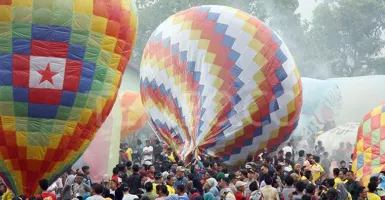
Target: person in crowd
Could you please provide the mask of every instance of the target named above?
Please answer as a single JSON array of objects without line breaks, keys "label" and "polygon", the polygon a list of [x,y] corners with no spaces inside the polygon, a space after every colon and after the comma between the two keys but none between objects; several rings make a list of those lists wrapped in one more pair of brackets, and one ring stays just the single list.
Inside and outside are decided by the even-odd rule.
[{"label": "person in crowd", "polygon": [[317,200],[317,197],[315,195],[316,186],[313,184],[308,184],[306,187],[306,195],[310,197],[310,199],[308,200]]},{"label": "person in crowd", "polygon": [[118,178],[119,173],[119,169],[116,167],[114,167],[113,170],[111,180],[114,180],[119,183],[120,181],[121,183],[121,179],[119,182],[119,176]]},{"label": "person in crowd", "polygon": [[249,189],[251,192],[250,194],[246,196],[246,200],[263,200],[263,196],[262,192],[259,191],[258,183],[259,182],[255,181],[253,182],[249,185]]},{"label": "person in crowd", "polygon": [[175,177],[172,175],[168,175],[166,181],[166,185],[168,192],[169,195],[175,194],[174,184],[175,180]]},{"label": "person in crowd", "polygon": [[263,165],[261,169],[261,171],[259,177],[259,181],[261,184],[263,180],[264,182],[265,178],[265,177],[270,176],[269,173],[269,169],[268,165]]},{"label": "person in crowd", "polygon": [[290,195],[289,193],[289,199],[292,200],[301,200],[303,195],[304,195],[304,191],[306,187],[306,184],[304,182],[300,181],[295,184],[296,191],[291,193]]},{"label": "person in crowd", "polygon": [[153,146],[152,148],[150,140],[146,140],[146,145],[143,149],[143,162],[144,162],[148,161],[153,162]]},{"label": "person in crowd", "polygon": [[[352,200],[357,200],[359,196],[360,192],[359,190],[361,186],[359,182],[354,179],[354,172],[352,171],[348,171],[347,174],[347,180],[346,187],[348,191],[351,195],[352,196]],[[367,194],[366,195],[367,197]]]},{"label": "person in crowd", "polygon": [[273,180],[270,176],[266,176],[264,181],[265,181],[266,184],[267,185],[260,189],[260,191],[263,195],[264,200],[279,200],[279,196],[278,191],[276,188],[272,187],[273,181]]},{"label": "person in crowd", "polygon": [[147,177],[147,178],[153,182],[155,179],[155,167],[152,165],[147,165],[146,169]]},{"label": "person in crowd", "polygon": [[155,146],[153,148],[153,155],[155,160],[160,157],[161,157],[161,155],[163,148],[160,143],[159,139],[156,139],[155,142]]},{"label": "person in crowd", "polygon": [[230,182],[229,187],[233,193],[234,195],[237,191],[236,187],[235,185],[238,180],[239,182],[239,176],[237,176],[233,173],[231,174],[229,174],[229,176]]},{"label": "person in crowd", "polygon": [[369,181],[368,188],[368,192],[367,196],[368,200],[380,200],[381,198],[376,194],[377,186],[378,186],[377,182],[371,181],[370,183]]},{"label": "person in crowd", "polygon": [[115,195],[115,192],[118,188],[119,183],[115,180],[110,180],[110,189],[109,187],[110,191],[110,194]]},{"label": "person in crowd", "polygon": [[82,174],[77,174],[75,179],[75,183],[71,186],[71,194],[73,198],[75,198],[81,196],[81,197],[87,195],[91,192],[91,188],[88,184],[84,183],[84,175]]},{"label": "person in crowd", "polygon": [[91,194],[92,196],[86,199],[89,200],[102,200],[106,199],[101,195],[103,195],[104,189],[103,185],[97,183],[93,183],[95,184],[92,184],[91,189]]},{"label": "person in crowd", "polygon": [[293,154],[292,141],[289,141],[286,146],[282,149],[284,153],[284,155],[285,155],[290,152],[290,156],[291,155]]},{"label": "person in crowd", "polygon": [[133,165],[132,161],[128,160],[130,161],[128,161],[125,163],[126,167],[126,172],[128,178],[133,172],[132,171],[132,163]]},{"label": "person in crowd", "polygon": [[101,183],[103,187],[107,188],[111,187],[109,186],[110,180],[109,176],[110,175],[106,174],[104,176],[103,174],[102,182]]},{"label": "person in crowd", "polygon": [[274,165],[276,166],[280,165],[284,165],[284,152],[285,151],[281,150],[278,152],[278,156],[277,159],[274,159]]},{"label": "person in crowd", "polygon": [[249,196],[251,193],[252,192],[250,188],[249,189],[250,184],[254,183],[252,182],[257,182],[257,186],[258,184],[259,183],[255,180],[259,177],[256,177],[257,175],[254,170],[253,168],[249,168],[247,171],[247,177],[244,181],[246,182],[245,191],[245,196]]},{"label": "person in crowd", "polygon": [[312,154],[306,154],[306,159],[303,164],[304,169],[306,170],[311,168],[310,158],[311,160],[312,158]]},{"label": "person in crowd", "polygon": [[218,184],[215,178],[209,178],[208,180],[207,178],[205,185],[203,187],[205,191],[205,192],[209,192],[213,194],[215,198],[216,197],[219,197],[219,192],[217,186]]},{"label": "person in crowd", "polygon": [[56,195],[53,193],[47,191],[49,186],[49,183],[47,179],[43,179],[39,181],[39,186],[41,190],[41,194],[35,197],[42,199],[49,198],[53,200],[56,200]]},{"label": "person in crowd", "polygon": [[185,170],[183,166],[178,166],[176,170],[176,178],[174,184],[174,188],[176,188],[180,185],[188,186],[187,185],[187,180],[185,176]]},{"label": "person in crowd", "polygon": [[305,183],[306,184],[312,183],[313,182],[313,178],[312,173],[310,170],[306,170],[304,174],[301,178],[301,181]]},{"label": "person in crowd", "polygon": [[230,184],[231,183],[229,178],[228,177],[224,177],[220,183],[219,184],[220,190],[219,194],[221,198],[221,199],[225,198],[225,194],[232,193],[234,196],[235,192],[234,194],[232,190],[231,190],[229,186]]},{"label": "person in crowd", "polygon": [[128,191],[130,191],[129,187],[126,183],[122,183],[120,186],[121,190],[122,188],[123,194],[123,199],[121,200],[132,200],[139,199],[139,197],[138,196],[134,194],[130,194],[130,192]]},{"label": "person in crowd", "polygon": [[352,200],[352,196],[351,195],[347,189],[344,183],[343,182],[339,182],[337,185],[337,189],[339,192],[339,199],[342,200]]},{"label": "person in crowd", "polygon": [[329,158],[329,154],[328,152],[324,152],[322,156],[322,158],[320,164],[321,166],[324,170],[325,174],[325,178],[328,178],[330,176],[330,172],[331,162]]},{"label": "person in crowd", "polygon": [[89,186],[91,186],[92,182],[89,176],[90,174],[90,167],[88,166],[84,166],[82,167],[82,171],[84,175],[84,177],[83,182],[87,184]]},{"label": "person in crowd", "polygon": [[167,200],[167,198],[169,195],[168,187],[164,185],[160,185],[158,186],[159,188],[159,194],[158,198],[155,199],[157,200]]},{"label": "person in crowd", "polygon": [[313,156],[311,156],[310,160],[311,166],[310,170],[311,170],[314,183],[318,183],[319,179],[320,181],[324,173],[324,169],[322,167],[319,163],[320,161],[320,157],[318,156],[314,156],[314,159],[312,158]]},{"label": "person in crowd", "polygon": [[235,185],[236,189],[237,187],[237,193],[236,191],[235,196],[236,200],[243,200],[244,196],[244,194],[246,183],[241,181],[237,181]]},{"label": "person in crowd", "polygon": [[360,200],[368,200],[368,192],[365,187],[361,186],[360,185],[357,189],[358,196],[357,199]]},{"label": "person in crowd", "polygon": [[252,155],[248,155],[246,159],[245,167],[246,168],[247,168],[246,166],[249,166],[254,169],[257,169],[256,163],[254,161],[254,157]]},{"label": "person in crowd", "polygon": [[300,150],[298,153],[298,158],[296,162],[296,164],[297,164],[301,165],[299,166],[302,167],[305,161],[305,156],[304,158],[305,154],[305,151],[304,150]]},{"label": "person in crowd", "polygon": [[285,182],[286,184],[281,193],[282,193],[284,200],[289,200],[289,194],[295,191],[296,190],[294,186],[293,187],[294,182],[294,178],[292,176],[288,176],[285,178]]},{"label": "person in crowd", "polygon": [[129,178],[128,176],[127,182],[124,182],[128,185],[129,191],[131,194],[138,195],[142,194],[142,191],[139,189],[141,185],[141,179],[139,173],[139,165],[135,164],[133,167],[133,173]]},{"label": "person in crowd", "polygon": [[339,168],[335,168],[333,169],[334,183],[334,188],[337,189],[337,184],[342,181],[340,177],[340,170]]},{"label": "person in crowd", "polygon": [[[144,184],[144,188],[146,192],[142,195],[143,196],[141,197],[146,196],[151,200],[155,200],[157,196],[156,193],[157,192],[152,190],[154,189],[153,184],[153,182],[152,184],[149,180],[149,182],[147,182]],[[156,186],[155,189],[156,190]]]},{"label": "person in crowd", "polygon": [[0,183],[0,193],[2,194],[1,197],[2,200],[12,200],[12,199],[14,196],[12,192],[4,183]]},{"label": "person in crowd", "polygon": [[181,184],[182,185],[178,185],[176,189],[176,193],[179,200],[188,200],[187,194],[185,192],[185,185]]}]

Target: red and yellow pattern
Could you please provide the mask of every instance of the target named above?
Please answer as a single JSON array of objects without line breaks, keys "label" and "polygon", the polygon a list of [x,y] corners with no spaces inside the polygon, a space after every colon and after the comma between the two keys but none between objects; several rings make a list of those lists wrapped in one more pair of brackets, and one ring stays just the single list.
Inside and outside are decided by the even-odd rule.
[{"label": "red and yellow pattern", "polygon": [[126,91],[120,94],[120,99],[122,114],[122,120],[121,139],[125,138],[143,127],[146,123],[148,119],[148,116],[142,103],[140,93],[132,91]]}]

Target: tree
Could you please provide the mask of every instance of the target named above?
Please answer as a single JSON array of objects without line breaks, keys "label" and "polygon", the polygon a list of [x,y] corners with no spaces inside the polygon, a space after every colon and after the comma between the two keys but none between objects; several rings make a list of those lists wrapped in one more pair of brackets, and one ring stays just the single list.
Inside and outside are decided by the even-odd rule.
[{"label": "tree", "polygon": [[321,3],[314,11],[314,17],[309,35],[309,40],[312,48],[324,63],[327,63],[335,76],[351,76],[384,73],[384,56],[381,52],[385,46],[385,41],[381,36],[385,27],[385,1],[381,0],[367,0],[363,1],[351,0],[328,0]]}]

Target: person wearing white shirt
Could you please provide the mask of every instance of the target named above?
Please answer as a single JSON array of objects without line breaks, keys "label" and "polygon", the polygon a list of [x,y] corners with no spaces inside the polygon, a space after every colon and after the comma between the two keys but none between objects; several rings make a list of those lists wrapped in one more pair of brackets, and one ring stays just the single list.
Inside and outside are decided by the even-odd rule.
[{"label": "person wearing white shirt", "polygon": [[129,188],[127,184],[126,183],[122,183],[120,187],[123,189],[124,195],[122,200],[130,200],[139,199],[139,197],[137,195],[129,194]]},{"label": "person wearing white shirt", "polygon": [[92,196],[86,199],[91,200],[104,200],[104,196],[103,198],[102,194],[104,190],[103,186],[100,184],[93,184],[91,190],[92,188],[91,194],[92,192]]},{"label": "person wearing white shirt", "polygon": [[287,152],[290,152],[293,156],[293,148],[290,146],[292,145],[291,142],[288,142],[287,146],[285,146],[282,150],[284,151],[284,155],[286,155]]},{"label": "person wearing white shirt", "polygon": [[148,161],[154,162],[153,161],[153,148],[150,144],[150,141],[148,140],[146,140],[146,145],[143,149],[143,162]]}]

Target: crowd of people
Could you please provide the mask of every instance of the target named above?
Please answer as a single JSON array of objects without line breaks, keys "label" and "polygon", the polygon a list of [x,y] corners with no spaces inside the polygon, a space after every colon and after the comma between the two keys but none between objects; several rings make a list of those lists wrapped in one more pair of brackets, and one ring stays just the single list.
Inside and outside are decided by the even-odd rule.
[{"label": "crowd of people", "polygon": [[[380,200],[380,194],[385,188],[385,172],[371,178],[368,185],[363,186],[355,180],[354,174],[344,160],[337,159],[340,165],[333,168],[331,163],[336,158],[329,158],[329,154],[322,149],[322,143],[318,143],[310,153],[303,150],[296,151],[290,143],[275,154],[265,152],[256,156],[247,156],[246,162],[236,170],[229,170],[222,163],[220,159],[201,156],[193,159],[188,163],[180,160],[167,145],[163,145],[157,140],[153,142],[147,140],[144,148],[139,140],[136,148],[132,149],[123,144],[119,162],[114,169],[111,176],[105,175],[101,183],[94,183],[89,177],[91,170],[87,165],[78,170],[70,169],[49,187],[48,181],[44,179],[39,182],[41,193],[28,199],[54,200],[58,199],[65,200],[97,200],[101,199],[118,200],[250,200]],[[0,184],[1,200],[26,199],[22,196],[14,198],[10,189],[4,184]],[[343,158],[349,158],[345,154]]]}]

